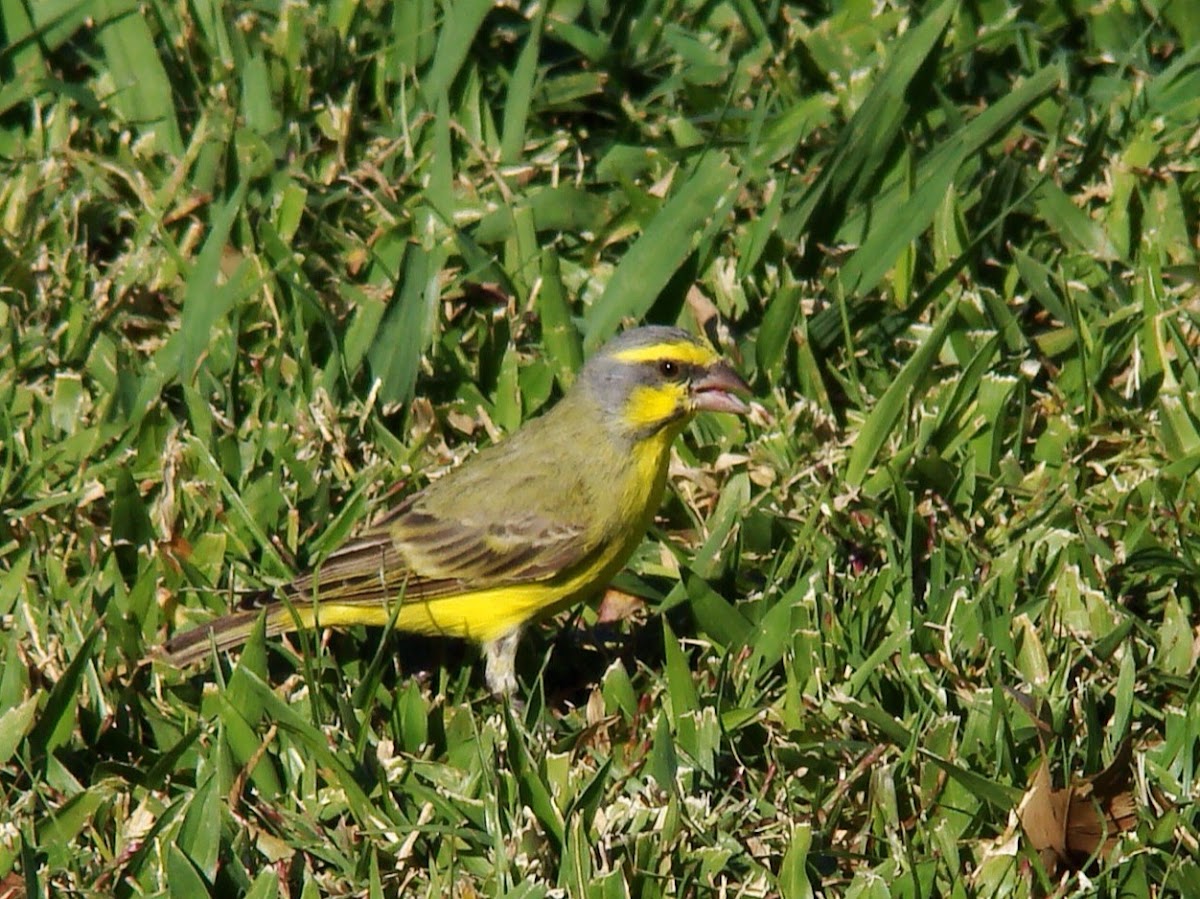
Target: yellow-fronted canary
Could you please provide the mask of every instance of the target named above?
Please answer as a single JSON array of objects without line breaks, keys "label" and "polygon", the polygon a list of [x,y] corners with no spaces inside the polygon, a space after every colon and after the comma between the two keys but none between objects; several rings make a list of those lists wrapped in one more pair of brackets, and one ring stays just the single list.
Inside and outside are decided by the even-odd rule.
[{"label": "yellow-fronted canary", "polygon": [[406,500],[387,517],[278,591],[265,607],[239,610],[174,636],[162,648],[161,656],[178,665],[197,661],[213,647],[223,650],[243,643],[261,614],[269,636],[304,628],[394,624],[401,631],[466,638],[484,644],[487,683],[494,692],[508,695],[515,690],[514,654],[523,625],[537,617],[551,615],[603,588],[636,549],[660,504],[673,440],[699,410],[745,414],[747,383],[707,345],[678,327],[646,326],[620,333],[587,362],[562,400],[507,439],[480,452]]}]

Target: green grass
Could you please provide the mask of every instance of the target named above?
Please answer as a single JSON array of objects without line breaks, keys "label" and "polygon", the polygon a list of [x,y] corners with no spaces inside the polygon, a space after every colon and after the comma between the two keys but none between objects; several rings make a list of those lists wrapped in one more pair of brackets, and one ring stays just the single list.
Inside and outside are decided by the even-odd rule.
[{"label": "green grass", "polygon": [[[845,896],[1150,895],[1192,891],[1199,878],[1197,627],[1200,622],[1200,412],[1196,128],[1200,115],[1200,11],[1184,0],[936,3],[564,2],[496,7],[484,0],[336,0],[330,3],[0,0],[0,885],[18,895]],[[677,322],[715,334],[753,383],[761,409],[750,422],[698,420],[680,444],[669,502],[617,587],[646,600],[639,613],[600,623],[593,608],[545,625],[527,637],[518,661],[528,705],[518,712],[488,697],[472,649],[361,630],[284,644],[259,638],[216,670],[181,672],[139,662],[172,629],[228,607],[235,590],[277,582],[334,547],[382,505],[552,403],[591,349],[631,321]],[[1115,780],[1134,798],[1133,826],[1087,857],[1044,860],[1017,818],[1045,800],[1031,785],[1044,759],[1058,788],[1102,771],[1128,744],[1133,760]]]}]

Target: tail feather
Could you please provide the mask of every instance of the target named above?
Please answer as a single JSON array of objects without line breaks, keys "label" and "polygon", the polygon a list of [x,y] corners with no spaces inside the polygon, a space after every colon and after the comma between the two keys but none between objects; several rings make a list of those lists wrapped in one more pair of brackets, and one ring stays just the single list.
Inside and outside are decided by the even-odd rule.
[{"label": "tail feather", "polygon": [[265,607],[234,612],[176,634],[162,645],[156,655],[168,663],[182,667],[204,659],[214,647],[219,651],[235,648],[247,641],[258,618],[266,614],[266,636],[274,636],[294,629],[291,617],[278,602]]}]

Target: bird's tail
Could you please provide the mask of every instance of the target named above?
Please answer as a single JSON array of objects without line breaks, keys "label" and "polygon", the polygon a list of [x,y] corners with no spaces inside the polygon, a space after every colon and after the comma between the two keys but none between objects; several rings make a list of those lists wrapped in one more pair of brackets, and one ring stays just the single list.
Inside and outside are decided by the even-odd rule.
[{"label": "bird's tail", "polygon": [[388,626],[395,624],[401,604],[382,601],[378,590],[367,591],[359,595],[326,600],[322,602],[306,601],[291,588],[285,588],[286,602],[271,598],[279,595],[265,590],[243,597],[240,609],[175,635],[167,641],[152,656],[177,666],[184,666],[205,658],[214,647],[219,651],[235,648],[247,641],[260,615],[265,617],[265,633],[268,638],[303,629],[322,627],[345,627],[357,625]]},{"label": "bird's tail", "polygon": [[281,603],[276,601],[259,608],[251,608],[233,612],[174,635],[157,650],[155,657],[177,666],[185,666],[205,658],[214,648],[219,651],[235,648],[246,642],[260,616],[266,615],[266,633],[268,637],[296,630],[298,622]]}]

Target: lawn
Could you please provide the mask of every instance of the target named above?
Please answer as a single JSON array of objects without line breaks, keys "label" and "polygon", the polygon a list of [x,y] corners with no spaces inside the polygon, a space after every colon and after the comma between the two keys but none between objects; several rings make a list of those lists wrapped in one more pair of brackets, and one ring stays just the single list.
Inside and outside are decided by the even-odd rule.
[{"label": "lawn", "polygon": [[[1194,895],[1200,882],[1200,684],[1194,675],[1200,621],[1200,6],[1187,0],[755,3],[751,0],[587,0],[494,4],[485,0],[0,0],[0,896],[474,897]],[[667,500],[646,541],[603,599],[533,628],[517,656],[523,704],[490,697],[474,647],[365,629],[265,640],[183,672],[145,658],[169,634],[228,609],[243,591],[283,583],[423,483],[552,405],[587,356],[623,326],[675,322],[710,338],[754,386],[751,417],[702,416],[678,442]]]}]

